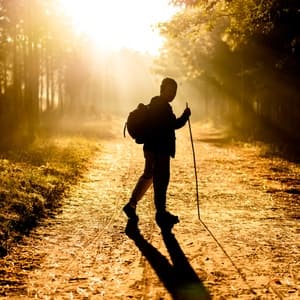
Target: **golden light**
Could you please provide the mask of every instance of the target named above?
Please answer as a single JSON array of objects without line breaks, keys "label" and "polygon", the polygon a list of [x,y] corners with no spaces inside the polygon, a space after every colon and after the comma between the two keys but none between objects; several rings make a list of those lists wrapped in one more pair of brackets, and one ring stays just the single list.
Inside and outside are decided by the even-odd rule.
[{"label": "golden light", "polygon": [[105,0],[60,0],[63,8],[67,15],[71,17],[74,29],[80,33],[84,33],[89,36],[96,46],[104,50],[117,50],[123,48],[128,48],[143,52],[147,52],[151,54],[156,54],[161,46],[163,41],[158,32],[152,27],[158,22],[165,21],[171,17],[177,10],[168,4],[168,0],[117,0],[113,1]]}]

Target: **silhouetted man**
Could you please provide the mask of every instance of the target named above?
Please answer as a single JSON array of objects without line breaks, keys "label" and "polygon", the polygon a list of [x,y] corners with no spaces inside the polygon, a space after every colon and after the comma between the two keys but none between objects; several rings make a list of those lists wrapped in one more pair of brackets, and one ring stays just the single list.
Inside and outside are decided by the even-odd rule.
[{"label": "silhouetted man", "polygon": [[156,223],[162,228],[170,228],[179,221],[178,217],[172,214],[166,210],[166,195],[170,177],[170,157],[175,157],[175,130],[184,126],[191,114],[190,108],[186,108],[181,116],[177,119],[170,104],[176,96],[177,90],[177,84],[175,80],[170,78],[166,78],[162,80],[160,88],[160,95],[156,96],[151,99],[149,112],[151,121],[149,124],[151,133],[145,142],[143,148],[145,160],[144,172],[139,179],[133,191],[130,199],[123,209],[127,217],[138,222],[138,217],[136,213],[136,207],[138,202],[143,196],[153,182],[154,192],[154,199],[156,210]]}]

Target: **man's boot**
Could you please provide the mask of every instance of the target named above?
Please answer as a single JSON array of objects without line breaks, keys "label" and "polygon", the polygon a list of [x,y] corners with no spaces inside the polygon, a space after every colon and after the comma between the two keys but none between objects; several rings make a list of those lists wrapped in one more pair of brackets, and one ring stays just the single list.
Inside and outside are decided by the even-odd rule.
[{"label": "man's boot", "polygon": [[162,229],[170,230],[175,224],[179,223],[179,219],[178,216],[176,216],[167,211],[156,212],[156,222],[158,226]]},{"label": "man's boot", "polygon": [[131,202],[128,202],[123,208],[124,213],[128,216],[127,217],[133,221],[138,222],[138,217],[136,213],[136,208],[129,203]]}]

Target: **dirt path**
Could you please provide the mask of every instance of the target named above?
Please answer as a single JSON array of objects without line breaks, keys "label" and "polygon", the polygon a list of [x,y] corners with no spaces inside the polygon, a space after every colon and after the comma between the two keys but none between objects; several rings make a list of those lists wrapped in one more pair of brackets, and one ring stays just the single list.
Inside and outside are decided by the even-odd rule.
[{"label": "dirt path", "polygon": [[39,227],[6,257],[0,261],[0,299],[172,299],[177,287],[191,283],[189,293],[195,292],[204,285],[214,299],[300,299],[300,194],[300,166],[278,159],[259,156],[261,149],[253,146],[226,145],[211,129],[194,127],[194,134],[198,169],[201,210],[201,218],[221,244],[240,272],[238,272],[198,219],[195,197],[195,183],[191,148],[187,128],[183,129],[177,139],[178,146],[177,157],[172,162],[172,172],[168,198],[169,209],[180,216],[180,223],[174,227],[172,235],[162,237],[159,229],[153,221],[155,212],[152,201],[152,189],[148,192],[138,208],[140,234],[132,240],[124,234],[126,219],[121,210],[130,195],[132,187],[143,167],[141,148],[128,139],[101,140],[101,148],[88,172],[80,183],[72,189],[70,197],[64,200],[62,212]]}]

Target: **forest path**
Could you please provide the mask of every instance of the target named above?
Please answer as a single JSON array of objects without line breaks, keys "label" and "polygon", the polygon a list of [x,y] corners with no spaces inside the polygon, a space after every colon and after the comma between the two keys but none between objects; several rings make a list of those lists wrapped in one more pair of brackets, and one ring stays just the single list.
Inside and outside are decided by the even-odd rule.
[{"label": "forest path", "polygon": [[[300,229],[299,225],[300,211],[300,169],[299,165],[277,158],[260,155],[262,148],[251,145],[229,144],[218,131],[195,125],[194,132],[198,171],[201,218],[213,233],[245,278],[241,276],[198,220],[195,192],[194,169],[190,142],[187,128],[180,129],[177,140],[177,155],[171,164],[171,180],[168,193],[168,206],[170,211],[180,216],[180,223],[173,228],[174,235],[163,238],[154,220],[153,193],[150,189],[138,207],[140,235],[133,241],[124,232],[127,220],[122,212],[122,207],[127,201],[134,185],[143,168],[142,148],[129,139],[114,138],[99,141],[101,147],[88,171],[78,185],[72,187],[70,194],[63,202],[62,212],[37,228],[0,263],[0,297],[4,299],[171,299],[176,293],[176,286],[168,281],[172,276],[177,278],[176,285],[189,284],[188,280],[193,277],[194,290],[190,288],[190,293],[195,292],[202,282],[214,299],[300,299]],[[251,292],[250,287],[255,291],[256,295]]]}]

